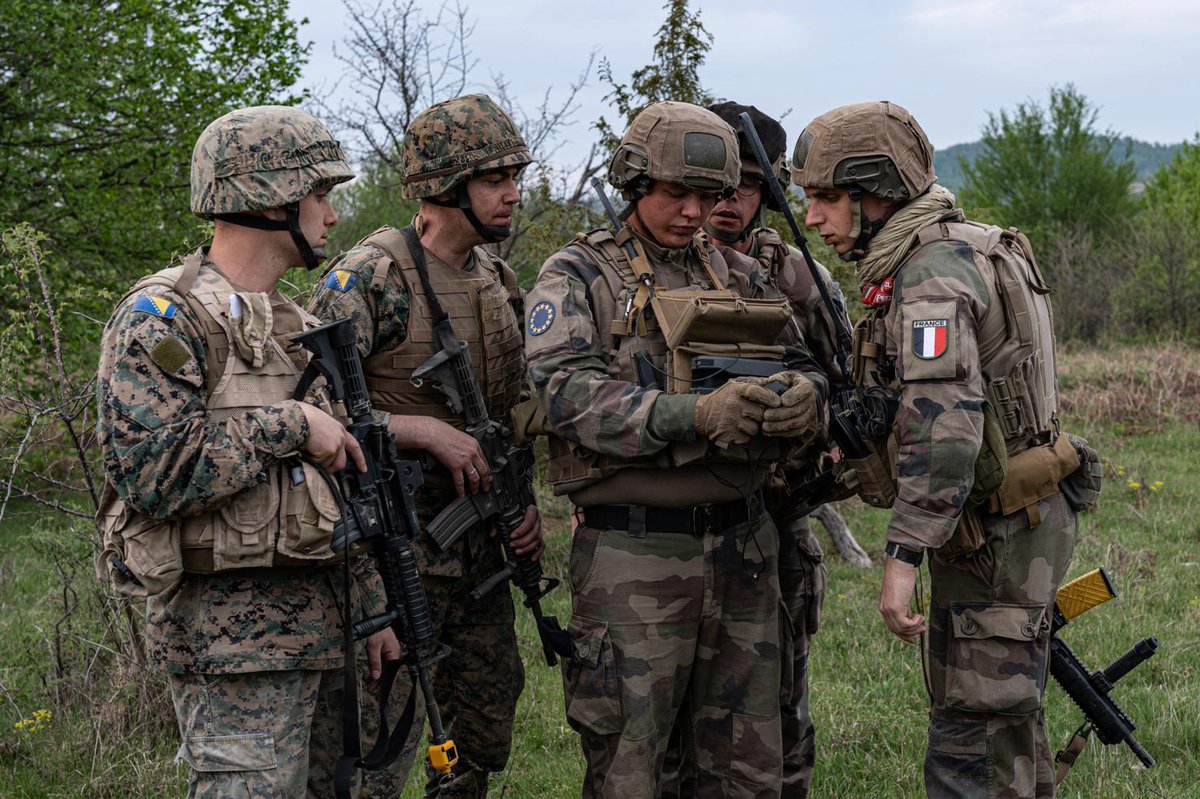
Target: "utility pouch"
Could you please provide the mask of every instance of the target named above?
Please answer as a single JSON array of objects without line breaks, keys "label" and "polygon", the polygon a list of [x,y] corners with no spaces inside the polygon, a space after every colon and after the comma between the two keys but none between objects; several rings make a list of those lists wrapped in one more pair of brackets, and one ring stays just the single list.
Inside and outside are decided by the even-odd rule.
[{"label": "utility pouch", "polygon": [[791,317],[791,307],[786,299],[751,299],[739,297],[727,291],[661,290],[651,299],[651,305],[664,335],[667,347],[673,350],[685,342],[740,343],[747,345],[769,345],[777,340]]},{"label": "utility pouch", "polygon": [[1026,509],[1031,527],[1039,526],[1041,519],[1036,507],[1037,502],[1050,496],[1059,490],[1059,481],[1079,468],[1080,460],[1074,445],[1066,435],[1058,435],[1053,443],[1032,447],[1010,458],[1008,471],[1000,489],[989,498],[989,511],[1007,516],[1021,509]]},{"label": "utility pouch", "polygon": [[230,295],[230,328],[234,346],[243,360],[253,368],[260,368],[273,356],[273,351],[269,346],[270,336],[273,326],[273,312],[269,296],[265,293],[244,291]]},{"label": "utility pouch", "polygon": [[538,435],[548,435],[551,431],[545,413],[536,395],[516,404],[511,410],[509,419],[514,443],[518,446],[525,446],[531,444]]},{"label": "utility pouch", "polygon": [[131,509],[113,492],[102,504],[96,518],[102,535],[102,549],[96,561],[97,576],[111,585],[115,591],[125,596],[144,597],[155,595],[173,586],[183,575],[179,527],[176,522],[159,520]]},{"label": "utility pouch", "polygon": [[[769,376],[785,370],[785,350],[783,346],[734,343],[715,343],[689,341],[673,348],[670,374],[667,380],[667,391],[672,394],[693,393],[707,393],[738,376]],[[774,368],[766,368],[767,363],[774,364]],[[714,368],[713,364],[724,364]],[[760,375],[764,370],[768,374]]]},{"label": "utility pouch", "polygon": [[1080,461],[1080,467],[1069,474],[1060,482],[1059,487],[1073,511],[1078,512],[1095,510],[1102,488],[1103,466],[1096,450],[1087,444],[1086,439],[1070,434],[1063,434],[1074,446]]},{"label": "utility pouch", "polygon": [[984,426],[981,447],[974,466],[974,481],[972,489],[968,496],[966,507],[970,508],[982,504],[989,496],[1003,485],[1008,467],[1008,459],[1003,430],[1001,426],[996,412],[989,402],[985,401],[983,407]]},{"label": "utility pouch", "polygon": [[976,507],[968,505],[960,515],[957,525],[948,541],[935,551],[936,555],[943,559],[949,560],[974,553],[984,545],[986,533]]},{"label": "utility pouch", "polygon": [[843,469],[839,479],[852,489],[861,499],[874,507],[880,508],[891,507],[896,499],[896,483],[888,464],[886,448],[874,442],[865,441],[870,454],[863,458],[847,458],[842,461]]}]

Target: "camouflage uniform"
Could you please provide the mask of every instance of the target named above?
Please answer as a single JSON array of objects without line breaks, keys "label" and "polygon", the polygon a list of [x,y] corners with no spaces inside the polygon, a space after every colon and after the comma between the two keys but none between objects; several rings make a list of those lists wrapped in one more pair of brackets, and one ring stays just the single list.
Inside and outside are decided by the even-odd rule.
[{"label": "camouflage uniform", "polygon": [[[486,796],[489,773],[503,771],[509,758],[517,702],[525,683],[516,639],[514,606],[506,583],[477,601],[469,593],[505,566],[504,549],[487,524],[475,525],[443,552],[430,537],[413,542],[437,640],[449,648],[450,655],[434,664],[435,690],[450,739],[455,740],[460,760],[455,779],[439,796]],[[373,408],[389,414],[430,416],[465,431],[466,421],[447,407],[444,397],[428,384],[417,388],[408,381],[412,371],[440,349],[434,334],[432,313],[405,241],[398,230],[383,227],[334,260],[312,299],[309,310],[323,319],[352,318]],[[520,325],[522,294],[512,270],[499,258],[476,246],[462,269],[448,265],[427,249],[423,253],[433,288],[458,337],[465,342],[491,418],[506,420],[519,399],[525,368]],[[468,95],[430,107],[414,120],[405,137],[406,197],[425,200],[443,193],[464,192],[469,178],[527,163],[532,159],[508,117],[485,95]],[[402,790],[418,750],[425,717],[424,705],[418,701],[416,722],[400,757],[385,771],[364,773],[363,796],[390,797]],[[426,482],[417,497],[419,520],[424,526],[457,497],[449,471],[423,450],[401,454],[421,461]],[[401,671],[392,690],[391,703],[400,702],[413,689],[408,671]],[[376,731],[376,695],[364,699],[364,730]],[[494,232],[482,226],[477,229],[485,239]],[[423,224],[419,215],[413,222],[419,235]]]},{"label": "camouflage uniform", "polygon": [[[185,265],[144,280],[120,302],[103,333],[98,384],[98,430],[107,481],[99,519],[106,543],[97,570],[125,593],[148,595],[147,640],[151,661],[167,671],[182,738],[178,757],[189,764],[189,796],[326,796],[332,793],[332,767],[340,747],[343,596],[329,546],[336,505],[330,518],[293,515],[326,489],[307,464],[303,468],[314,484],[283,483],[309,436],[308,424],[298,401],[281,398],[307,360],[298,347],[287,347],[286,337],[311,325],[311,318],[282,294],[239,291],[201,252],[185,258]],[[321,123],[299,109],[267,107],[236,111],[214,122],[199,140],[193,160],[193,211],[206,216],[294,204],[315,189],[348,179],[353,174]],[[257,339],[214,309],[227,308],[236,289],[261,320],[273,319],[273,326]],[[365,564],[358,574],[367,590],[351,598],[357,603],[374,603],[379,579]],[[262,150],[252,162],[237,159],[243,134]],[[253,192],[235,184],[250,172],[264,179]],[[214,354],[212,342],[220,338],[229,351]],[[246,550],[218,549],[239,539]],[[292,538],[303,531],[310,536],[303,545]]]},{"label": "camouflage uniform", "polygon": [[[1001,230],[964,222],[951,194],[932,182],[932,148],[908,113],[889,103],[873,103],[839,108],[809,123],[792,162],[797,184],[844,187],[837,147],[863,158],[890,159],[894,188],[904,201],[878,230],[860,238],[865,256],[858,269],[865,302],[871,309],[855,330],[855,382],[890,388],[899,399],[893,434],[896,498],[887,532],[888,541],[909,551],[929,549],[932,597],[929,618],[927,681],[932,701],[925,771],[926,789],[930,797],[1048,797],[1054,794],[1054,774],[1044,734],[1042,708],[1048,661],[1050,608],[1073,551],[1077,519],[1052,481],[1048,493],[1014,509],[998,507],[997,493],[973,498],[977,461],[985,441],[985,399],[998,413],[1011,477],[1022,468],[1021,454],[1057,439],[1052,318],[1046,288],[1022,236],[1003,236]],[[858,132],[831,145],[828,133],[843,124]],[[1022,254],[1015,262],[995,255],[996,244]],[[966,546],[974,520],[976,541]],[[881,196],[883,188],[862,187]]]}]

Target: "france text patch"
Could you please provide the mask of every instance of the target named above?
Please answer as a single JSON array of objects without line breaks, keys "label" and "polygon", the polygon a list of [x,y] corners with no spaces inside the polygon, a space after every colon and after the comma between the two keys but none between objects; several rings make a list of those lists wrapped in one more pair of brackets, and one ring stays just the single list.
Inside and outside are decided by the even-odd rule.
[{"label": "france text patch", "polygon": [[527,324],[529,332],[532,336],[539,336],[550,329],[556,317],[556,310],[553,304],[546,301],[542,301],[533,306],[529,314]]},{"label": "france text patch", "polygon": [[351,272],[344,270],[335,270],[330,272],[324,284],[324,288],[334,289],[342,293],[348,292],[354,285],[357,279],[357,275]]},{"label": "france text patch", "polygon": [[928,360],[938,358],[947,351],[949,323],[947,319],[932,319],[930,320],[913,320],[912,325],[912,350],[917,357]]},{"label": "france text patch", "polygon": [[143,294],[138,297],[133,307],[134,311],[146,313],[168,319],[173,318],[177,310],[177,306],[172,302],[166,299],[147,294]]}]

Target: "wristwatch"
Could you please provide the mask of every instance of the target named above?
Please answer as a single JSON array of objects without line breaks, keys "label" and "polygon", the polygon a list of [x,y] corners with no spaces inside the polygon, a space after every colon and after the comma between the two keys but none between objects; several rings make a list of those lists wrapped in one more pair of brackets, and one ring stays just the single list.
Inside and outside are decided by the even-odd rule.
[{"label": "wristwatch", "polygon": [[924,550],[915,550],[908,549],[895,542],[888,542],[885,547],[885,555],[896,559],[913,566],[919,568],[923,561],[924,557]]}]

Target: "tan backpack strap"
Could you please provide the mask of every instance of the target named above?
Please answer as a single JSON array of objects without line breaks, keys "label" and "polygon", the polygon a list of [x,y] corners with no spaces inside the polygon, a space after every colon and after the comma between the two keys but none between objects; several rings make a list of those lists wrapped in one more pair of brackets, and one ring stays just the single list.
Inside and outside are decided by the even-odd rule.
[{"label": "tan backpack strap", "polygon": [[696,246],[699,260],[701,265],[706,272],[711,282],[714,289],[719,290],[727,288],[719,279],[712,268],[711,261],[708,251],[709,245],[707,234],[702,229],[693,235],[693,242]]},{"label": "tan backpack strap", "polygon": [[173,290],[181,296],[188,295],[197,277],[203,259],[200,251],[198,250],[186,255],[183,261],[183,269],[173,285]]}]

